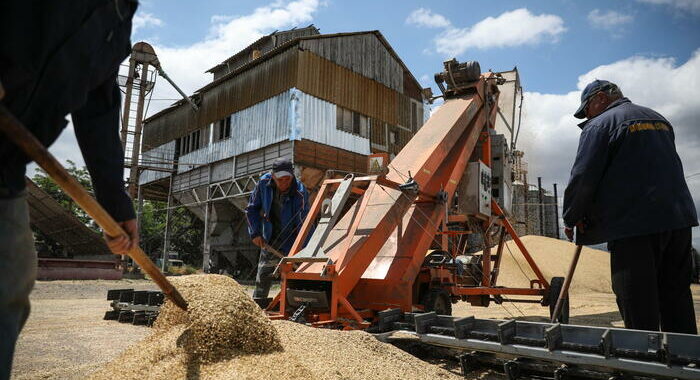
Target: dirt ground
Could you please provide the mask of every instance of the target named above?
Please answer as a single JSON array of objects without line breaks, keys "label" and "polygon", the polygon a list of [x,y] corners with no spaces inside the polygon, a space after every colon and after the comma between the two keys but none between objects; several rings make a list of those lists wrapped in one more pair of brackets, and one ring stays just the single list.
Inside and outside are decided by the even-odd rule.
[{"label": "dirt ground", "polygon": [[[156,289],[149,280],[123,280],[119,281],[39,281],[32,294],[32,312],[17,344],[13,373],[13,379],[80,379],[116,356],[120,352],[148,334],[150,328],[101,320],[109,305],[106,296],[107,289],[130,288],[141,290]],[[612,294],[592,292],[571,297],[571,323],[601,326],[621,326],[621,320]],[[474,315],[480,318],[514,318],[546,322],[548,311],[537,304],[492,304],[489,308],[473,307],[465,303],[454,304],[454,316]],[[693,286],[696,314],[700,317],[700,284]]]}]

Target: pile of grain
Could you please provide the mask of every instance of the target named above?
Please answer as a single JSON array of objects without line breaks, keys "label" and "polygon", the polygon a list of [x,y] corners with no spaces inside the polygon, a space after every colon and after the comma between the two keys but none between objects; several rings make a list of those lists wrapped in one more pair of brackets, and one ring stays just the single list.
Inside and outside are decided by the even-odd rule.
[{"label": "pile of grain", "polygon": [[348,332],[313,328],[286,321],[269,321],[240,285],[228,277],[215,275],[195,275],[177,278],[173,282],[189,304],[189,311],[185,314],[167,301],[151,335],[123,352],[120,356],[93,374],[92,379],[205,379],[362,379],[371,378],[394,379],[457,379],[461,377],[424,362],[390,345],[379,342],[369,334],[360,331]]},{"label": "pile of grain", "polygon": [[[548,281],[554,276],[565,277],[572,259],[575,249],[575,245],[567,241],[539,236],[525,236],[521,239],[545,277]],[[580,294],[592,292],[611,293],[610,267],[609,252],[584,247],[579,260],[570,289],[570,294]],[[529,287],[528,278],[532,279],[536,278],[514,241],[509,241],[504,248],[504,253],[500,268],[498,280],[498,285],[509,287]],[[491,252],[495,254],[495,247]]]}]

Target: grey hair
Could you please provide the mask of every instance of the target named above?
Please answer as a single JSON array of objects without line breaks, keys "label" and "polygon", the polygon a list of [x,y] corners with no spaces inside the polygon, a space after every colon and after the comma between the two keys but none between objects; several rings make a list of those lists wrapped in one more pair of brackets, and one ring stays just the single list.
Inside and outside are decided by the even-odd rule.
[{"label": "grey hair", "polygon": [[618,99],[623,97],[623,93],[617,85],[611,83],[605,90],[602,90],[612,99]]}]

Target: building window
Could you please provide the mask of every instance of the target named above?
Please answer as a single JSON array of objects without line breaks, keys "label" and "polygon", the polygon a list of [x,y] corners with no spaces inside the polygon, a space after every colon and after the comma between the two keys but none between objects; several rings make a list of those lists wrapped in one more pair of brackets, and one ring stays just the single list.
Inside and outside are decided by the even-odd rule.
[{"label": "building window", "polygon": [[201,130],[197,130],[179,139],[180,143],[180,154],[184,155],[185,154],[189,153],[198,149],[201,147]]},{"label": "building window", "polygon": [[218,141],[230,138],[231,134],[231,114],[225,118],[217,122],[214,134],[214,141]]},{"label": "building window", "polygon": [[416,103],[412,102],[411,105],[411,129],[413,132],[417,131],[418,127],[418,121],[417,117],[418,117],[417,111],[417,107]]},{"label": "building window", "polygon": [[341,107],[337,107],[336,129],[340,130],[367,138],[369,137],[369,119],[367,116],[345,109]]}]

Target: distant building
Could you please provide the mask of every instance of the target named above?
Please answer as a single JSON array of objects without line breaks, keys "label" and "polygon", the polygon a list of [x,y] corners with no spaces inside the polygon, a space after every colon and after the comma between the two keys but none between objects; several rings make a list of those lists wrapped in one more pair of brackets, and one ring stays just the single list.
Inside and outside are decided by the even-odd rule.
[{"label": "distant building", "polygon": [[514,163],[513,174],[514,178],[513,187],[512,215],[514,220],[514,227],[519,236],[530,235],[538,235],[556,238],[561,237],[558,230],[562,228],[558,223],[559,216],[557,199],[553,193],[547,190],[538,188],[539,187],[528,182],[528,166],[523,157],[525,155],[520,151],[516,151],[514,155]]},{"label": "distant building", "polygon": [[313,26],[304,28],[272,33],[260,39],[209,70],[213,75],[213,81],[195,92],[193,97],[200,110],[196,112],[183,100],[145,120],[143,135],[143,160],[154,166],[170,170],[174,173],[145,169],[140,175],[141,194],[147,199],[166,200],[170,196],[206,222],[204,269],[213,271],[226,270],[241,278],[254,276],[259,249],[250,243],[242,210],[261,173],[270,169],[273,161],[282,156],[292,158],[298,175],[313,195],[328,169],[360,173],[367,172],[367,154],[387,151],[393,158],[427,119],[426,104],[421,86],[379,31],[331,34],[322,34]]}]

